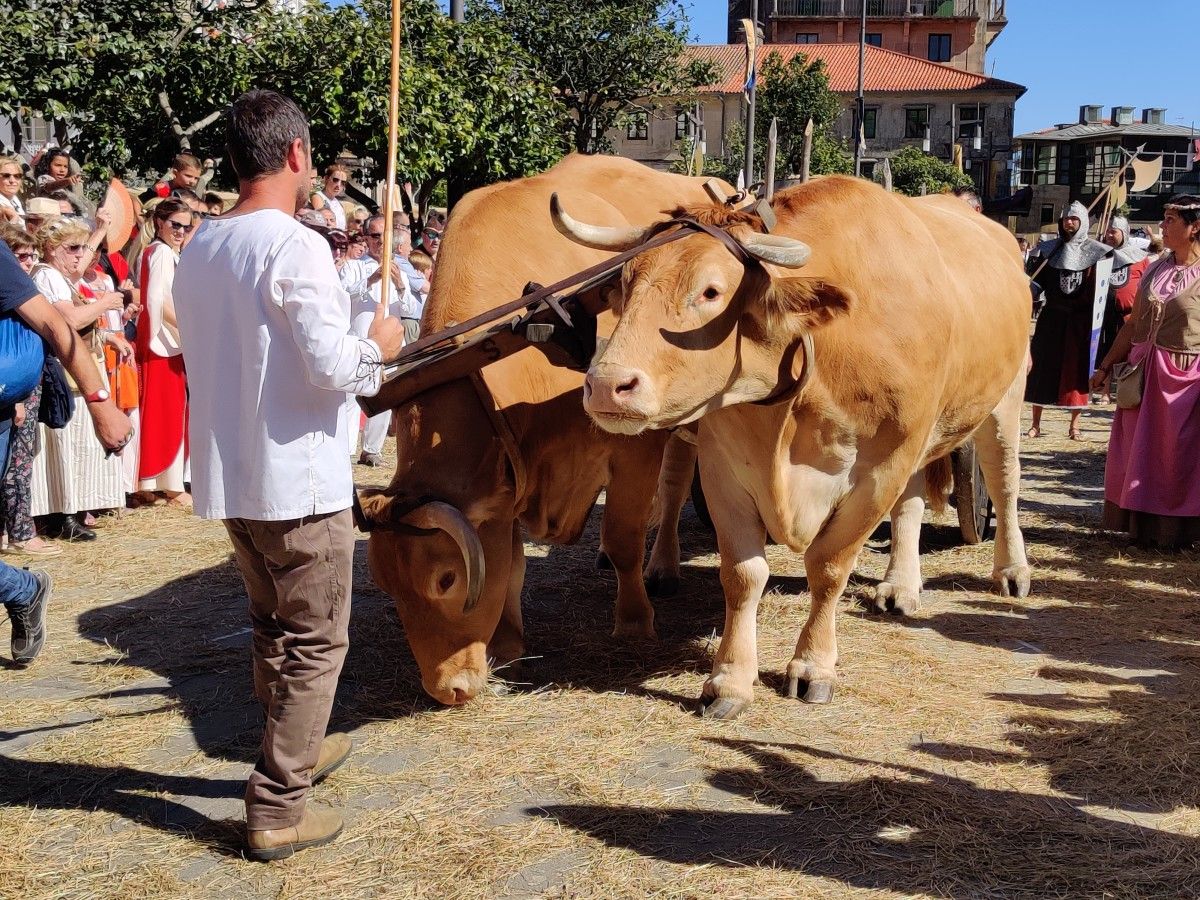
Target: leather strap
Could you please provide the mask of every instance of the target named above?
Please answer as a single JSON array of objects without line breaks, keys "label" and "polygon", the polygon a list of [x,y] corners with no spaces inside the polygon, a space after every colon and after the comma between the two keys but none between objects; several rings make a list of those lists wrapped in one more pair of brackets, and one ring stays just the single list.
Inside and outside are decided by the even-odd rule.
[{"label": "leather strap", "polygon": [[484,409],[488,415],[495,433],[502,445],[513,473],[515,488],[515,497],[519,500],[524,497],[527,483],[526,472],[516,437],[502,410],[498,408],[494,396],[484,380],[480,372],[476,371],[470,375],[470,380]]}]

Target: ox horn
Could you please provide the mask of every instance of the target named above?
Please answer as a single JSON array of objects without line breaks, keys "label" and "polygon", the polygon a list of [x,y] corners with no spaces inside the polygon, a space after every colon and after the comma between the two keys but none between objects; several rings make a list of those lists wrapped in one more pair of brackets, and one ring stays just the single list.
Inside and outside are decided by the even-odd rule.
[{"label": "ox horn", "polygon": [[453,505],[439,501],[430,501],[409,512],[399,519],[397,523],[419,529],[444,531],[457,543],[461,551],[466,569],[467,583],[467,594],[463,608],[464,613],[470,612],[477,604],[483,589],[485,577],[485,563],[482,545],[477,530],[463,513]]},{"label": "ox horn", "polygon": [[749,254],[759,260],[785,268],[801,268],[807,263],[811,255],[811,248],[803,242],[792,238],[776,235],[750,233],[739,237],[738,241]]},{"label": "ox horn", "polygon": [[620,227],[598,226],[579,222],[564,211],[557,194],[551,196],[550,206],[551,218],[556,229],[563,235],[574,242],[593,249],[609,251],[622,251],[630,249],[642,243],[650,229],[637,227]]}]

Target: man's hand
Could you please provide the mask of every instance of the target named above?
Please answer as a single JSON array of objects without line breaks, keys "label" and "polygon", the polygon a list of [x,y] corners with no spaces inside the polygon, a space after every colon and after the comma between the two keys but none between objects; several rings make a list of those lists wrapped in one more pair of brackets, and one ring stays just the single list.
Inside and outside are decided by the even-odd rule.
[{"label": "man's hand", "polygon": [[392,317],[381,317],[377,316],[369,329],[368,338],[373,341],[379,346],[384,364],[390,362],[398,356],[404,345],[404,333],[403,326],[399,319]]},{"label": "man's hand", "polygon": [[16,222],[18,219],[18,214],[14,208],[7,206],[0,206],[0,218],[1,218],[10,222]]},{"label": "man's hand", "polygon": [[15,429],[20,427],[26,422],[27,411],[24,403],[15,403],[12,425]]},{"label": "man's hand", "polygon": [[105,449],[119,454],[129,442],[132,436],[132,425],[126,414],[119,410],[110,399],[101,402],[85,403],[93,420],[93,427],[98,439]]}]

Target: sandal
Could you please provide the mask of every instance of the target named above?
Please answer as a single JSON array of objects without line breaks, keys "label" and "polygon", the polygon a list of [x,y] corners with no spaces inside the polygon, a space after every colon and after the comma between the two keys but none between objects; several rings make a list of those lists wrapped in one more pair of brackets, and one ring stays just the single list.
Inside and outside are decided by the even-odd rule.
[{"label": "sandal", "polygon": [[62,548],[39,537],[36,537],[24,542],[10,541],[4,551],[9,554],[42,557],[58,556],[62,554]]},{"label": "sandal", "polygon": [[1077,428],[1073,428],[1068,430],[1068,438],[1073,441],[1082,441],[1081,430]]},{"label": "sandal", "polygon": [[1041,436],[1041,431],[1039,427],[1032,427],[1025,432],[1025,437],[1030,438],[1037,438]]}]

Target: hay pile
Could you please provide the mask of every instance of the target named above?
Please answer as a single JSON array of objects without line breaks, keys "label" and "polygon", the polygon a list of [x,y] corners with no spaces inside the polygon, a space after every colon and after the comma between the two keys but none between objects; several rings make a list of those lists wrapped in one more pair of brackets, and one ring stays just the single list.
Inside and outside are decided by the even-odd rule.
[{"label": "hay pile", "polygon": [[[467,897],[494,896],[847,897],[885,892],[922,896],[1182,896],[1200,893],[1200,780],[1194,747],[1200,700],[1196,558],[1126,550],[1119,539],[1094,532],[1107,423],[1098,416],[1084,420],[1090,444],[1067,443],[1065,418],[1047,415],[1047,436],[1027,443],[1024,521],[1036,578],[1034,598],[1012,602],[988,593],[991,546],[955,546],[949,521],[926,528],[924,608],[911,619],[877,618],[847,598],[840,616],[841,680],[833,705],[813,708],[782,699],[777,690],[807,606],[801,561],[772,547],[773,581],[760,611],[760,685],[756,705],[734,724],[701,720],[692,712],[724,616],[711,540],[690,513],[684,524],[684,584],[679,597],[658,604],[659,644],[621,644],[610,638],[613,577],[592,574],[596,529],[577,548],[531,547],[525,598],[530,659],[521,677],[528,688],[452,711],[435,708],[423,697],[393,609],[360,572],[348,662],[333,727],[354,731],[357,753],[314,797],[347,809],[348,831],[335,845],[265,868],[237,856],[242,782],[255,753],[258,725],[250,691],[244,602],[221,526],[152,508],[104,525],[102,539],[49,562],[59,584],[48,651],[31,671],[5,671],[0,721],[0,826],[9,848],[0,858],[0,897],[309,897]],[[854,584],[863,592],[884,572],[886,544],[872,544],[861,557]]]}]

